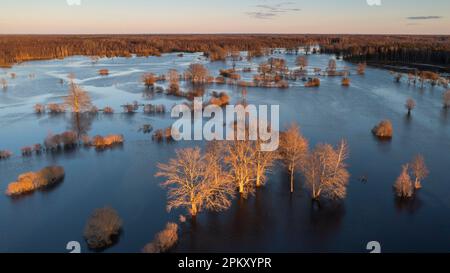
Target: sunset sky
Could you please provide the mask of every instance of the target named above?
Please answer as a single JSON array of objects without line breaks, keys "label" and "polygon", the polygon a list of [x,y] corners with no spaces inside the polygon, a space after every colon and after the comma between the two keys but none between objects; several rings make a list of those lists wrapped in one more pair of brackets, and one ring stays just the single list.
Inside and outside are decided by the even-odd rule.
[{"label": "sunset sky", "polygon": [[382,34],[450,34],[450,0],[381,0],[381,6],[371,6],[366,3],[374,0],[221,0],[81,0],[81,5],[68,5],[69,1],[76,2],[80,0],[0,0],[0,34],[52,34],[71,33],[75,34],[112,33],[120,34],[125,33],[359,33]]}]

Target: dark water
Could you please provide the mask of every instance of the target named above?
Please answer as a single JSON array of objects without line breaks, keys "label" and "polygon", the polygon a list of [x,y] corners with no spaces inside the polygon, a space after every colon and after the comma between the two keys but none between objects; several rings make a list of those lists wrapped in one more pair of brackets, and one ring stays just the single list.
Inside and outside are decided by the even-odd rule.
[{"label": "dark water", "polygon": [[[348,196],[341,205],[313,208],[307,191],[301,189],[303,181],[297,176],[296,191],[292,196],[289,192],[289,178],[280,165],[276,167],[267,185],[247,200],[235,199],[230,210],[219,213],[202,213],[195,222],[181,224],[180,241],[175,251],[186,252],[366,252],[365,245],[370,241],[379,241],[384,252],[448,252],[450,248],[450,181],[448,177],[450,164],[450,114],[443,111],[441,105],[442,88],[421,88],[394,83],[390,74],[384,70],[368,68],[365,76],[352,75],[352,85],[348,88],[340,87],[340,78],[323,78],[321,88],[305,89],[300,81],[287,90],[252,88],[248,89],[248,102],[254,104],[280,104],[281,124],[283,128],[296,120],[312,145],[323,142],[336,143],[342,138],[347,139],[350,149],[349,170],[352,176],[348,188]],[[162,181],[154,177],[157,162],[164,162],[174,155],[174,149],[203,144],[194,142],[158,144],[151,140],[151,136],[138,131],[143,124],[150,123],[155,129],[168,127],[174,121],[168,116],[150,116],[139,113],[131,116],[120,113],[120,104],[137,100],[144,103],[162,103],[169,106],[183,101],[162,95],[147,96],[138,80],[143,72],[162,73],[173,67],[182,72],[192,61],[207,62],[197,54],[186,54],[182,59],[170,54],[159,58],[103,59],[94,67],[85,57],[74,57],[63,60],[26,63],[7,70],[0,70],[0,78],[11,72],[17,73],[17,79],[9,79],[8,91],[0,91],[0,149],[12,150],[16,156],[6,161],[0,161],[0,191],[4,192],[8,184],[21,173],[56,164],[64,166],[67,175],[63,183],[52,189],[15,199],[0,194],[0,252],[66,252],[67,241],[80,241],[83,251],[88,251],[81,235],[87,219],[95,208],[110,205],[118,211],[124,222],[123,232],[118,243],[106,252],[139,252],[168,221],[176,221],[182,210],[167,213],[165,209],[166,192],[157,185]],[[71,72],[75,73],[78,82],[88,91],[99,109],[110,104],[117,112],[111,117],[100,115],[84,121],[83,127],[91,135],[117,133],[125,135],[125,143],[122,147],[102,152],[80,148],[76,151],[21,158],[20,147],[41,143],[49,132],[60,133],[74,127],[70,114],[55,116],[33,114],[34,103],[61,102],[68,86],[58,83]],[[408,204],[396,202],[391,188],[401,169],[401,165],[409,161],[416,153],[422,153],[425,157],[430,173],[416,199]],[[391,119],[394,126],[394,139],[390,142],[378,142],[370,133],[371,128],[382,119]],[[311,67],[325,67],[330,56],[319,55],[308,58]],[[418,103],[411,118],[407,119],[404,104],[409,96]],[[208,90],[227,90],[236,101],[240,96],[240,90],[227,86],[210,86]],[[206,65],[216,74],[226,64],[219,62]],[[96,71],[101,68],[109,68],[111,76],[99,77]],[[251,64],[240,62],[238,66],[256,66],[263,59],[257,59]],[[292,67],[296,56],[284,56]],[[362,176],[369,177],[366,184],[357,179]],[[352,65],[338,60],[339,67]],[[26,78],[31,73],[35,73],[35,79]],[[244,74],[247,79],[252,74]]]}]

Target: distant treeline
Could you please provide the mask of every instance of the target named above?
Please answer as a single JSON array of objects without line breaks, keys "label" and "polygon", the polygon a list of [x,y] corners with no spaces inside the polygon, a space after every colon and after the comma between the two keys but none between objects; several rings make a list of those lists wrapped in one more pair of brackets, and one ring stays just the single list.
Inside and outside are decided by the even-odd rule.
[{"label": "distant treeline", "polygon": [[450,36],[364,36],[345,36],[332,39],[330,43],[322,44],[322,52],[327,53],[332,53],[340,55],[346,60],[354,62],[365,62],[375,64],[398,65],[402,65],[415,67],[421,70],[441,70],[449,72],[450,60]]},{"label": "distant treeline", "polygon": [[0,35],[0,66],[10,66],[16,63],[33,60],[42,60],[60,58],[76,55],[108,57],[127,57],[133,54],[140,56],[158,56],[163,53],[176,52],[217,52],[218,48],[229,52],[237,50],[260,52],[267,48],[285,48],[292,49],[303,46],[321,45],[323,53],[336,53],[351,61],[419,63],[431,65],[450,66],[450,36],[388,36],[366,35],[299,35],[251,34],[221,35],[216,35]]}]

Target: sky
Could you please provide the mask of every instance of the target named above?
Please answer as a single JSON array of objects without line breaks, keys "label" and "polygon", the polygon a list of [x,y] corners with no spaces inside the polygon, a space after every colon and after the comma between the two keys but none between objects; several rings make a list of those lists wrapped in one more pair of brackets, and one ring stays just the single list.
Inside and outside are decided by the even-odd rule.
[{"label": "sky", "polygon": [[193,33],[291,33],[346,34],[441,34],[450,35],[450,0],[280,0],[38,0],[0,0],[0,34],[128,34]]}]

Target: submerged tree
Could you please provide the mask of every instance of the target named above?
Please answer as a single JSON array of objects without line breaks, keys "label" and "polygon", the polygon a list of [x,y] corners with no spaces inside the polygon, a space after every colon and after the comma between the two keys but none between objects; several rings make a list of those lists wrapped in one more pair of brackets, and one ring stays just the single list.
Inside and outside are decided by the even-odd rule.
[{"label": "submerged tree", "polygon": [[300,70],[304,70],[304,68],[308,66],[308,58],[307,60],[306,56],[301,56],[297,57],[296,61],[296,65],[300,67]]},{"label": "submerged tree", "polygon": [[311,192],[313,200],[318,200],[322,197],[331,200],[340,200],[346,198],[346,189],[348,182],[350,176],[346,168],[347,166],[345,162],[349,155],[347,143],[343,140],[336,148],[328,144],[320,144],[310,153],[308,155],[302,167],[303,173],[306,179],[306,186]]},{"label": "submerged tree", "polygon": [[408,111],[408,116],[412,115],[411,114],[411,111],[415,108],[416,104],[414,100],[411,98],[407,99],[407,100],[405,104],[405,107]]},{"label": "submerged tree", "polygon": [[238,188],[239,193],[243,198],[247,198],[248,195],[253,193],[255,189],[255,165],[254,158],[255,152],[254,145],[251,141],[247,140],[236,140],[234,141],[227,141],[224,146],[225,156],[224,161],[228,167],[229,173],[236,188]]},{"label": "submerged tree", "polygon": [[394,189],[398,198],[408,198],[412,197],[414,192],[412,183],[411,178],[408,172],[409,168],[408,164],[402,166],[402,171],[400,175],[397,179],[394,185]]},{"label": "submerged tree", "polygon": [[229,180],[216,177],[214,172],[210,166],[211,161],[205,159],[205,156],[201,154],[200,148],[188,148],[176,151],[176,158],[172,159],[166,164],[158,164],[159,171],[155,176],[167,178],[161,185],[166,188],[169,188],[168,197],[169,199],[167,207],[169,211],[174,208],[185,207],[189,210],[192,216],[196,216],[203,208],[218,211],[228,208],[231,204],[230,200],[233,196],[233,189],[230,185]]},{"label": "submerged tree", "polygon": [[209,72],[207,68],[203,65],[198,63],[194,63],[189,66],[185,73],[185,76],[194,83],[206,83],[209,76]]},{"label": "submerged tree", "polygon": [[152,73],[144,73],[146,74],[142,75],[142,81],[146,87],[148,89],[153,87],[156,82],[156,76]]},{"label": "submerged tree", "polygon": [[429,171],[425,163],[424,157],[421,155],[417,155],[410,164],[409,166],[411,175],[414,179],[414,188],[417,189],[423,188],[422,187],[421,181],[426,178],[429,175]]},{"label": "submerged tree", "polygon": [[277,153],[273,151],[262,151],[261,148],[261,141],[257,141],[255,147],[255,157],[254,159],[256,178],[255,177],[256,187],[260,187],[266,183],[267,176],[266,178],[267,173],[271,171],[271,169],[274,165],[275,161],[278,157]]},{"label": "submerged tree", "polygon": [[366,66],[368,66],[364,63],[359,63],[357,67],[357,72],[359,75],[363,75],[365,74]]},{"label": "submerged tree", "polygon": [[70,108],[71,108],[73,113],[79,113],[91,111],[92,107],[91,99],[87,92],[84,90],[72,80],[71,81],[69,87],[69,94],[67,98],[65,100],[65,105]]},{"label": "submerged tree", "polygon": [[450,89],[446,91],[445,92],[443,95],[443,105],[444,109],[446,109],[450,108]]},{"label": "submerged tree", "polygon": [[169,93],[172,94],[178,94],[180,90],[179,81],[179,74],[176,69],[172,69],[168,71],[169,87]]},{"label": "submerged tree", "polygon": [[284,164],[288,170],[290,174],[290,189],[291,193],[294,192],[294,177],[295,173],[298,168],[303,162],[306,155],[308,151],[308,142],[306,138],[302,136],[298,125],[292,124],[287,131],[281,133],[280,138],[280,154]]}]

